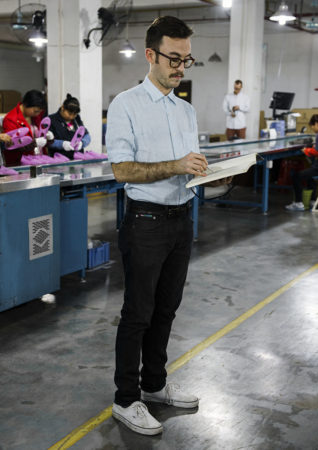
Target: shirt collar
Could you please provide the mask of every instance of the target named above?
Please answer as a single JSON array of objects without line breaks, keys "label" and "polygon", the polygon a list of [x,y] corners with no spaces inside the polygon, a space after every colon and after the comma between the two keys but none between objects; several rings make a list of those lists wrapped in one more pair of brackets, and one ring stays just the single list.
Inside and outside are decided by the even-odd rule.
[{"label": "shirt collar", "polygon": [[158,101],[164,97],[168,97],[173,103],[176,103],[176,97],[172,89],[168,95],[166,96],[152,83],[150,79],[146,76],[142,84],[145,89],[150,95],[152,99],[154,102]]}]

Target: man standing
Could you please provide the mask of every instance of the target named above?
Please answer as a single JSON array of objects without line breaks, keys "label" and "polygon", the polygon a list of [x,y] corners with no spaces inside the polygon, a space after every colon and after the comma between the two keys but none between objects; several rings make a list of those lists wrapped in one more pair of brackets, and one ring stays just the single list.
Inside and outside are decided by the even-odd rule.
[{"label": "man standing", "polygon": [[236,80],[234,84],[234,92],[226,95],[223,102],[223,109],[226,115],[226,135],[228,140],[233,140],[234,137],[237,137],[241,139],[245,139],[246,135],[246,119],[245,115],[249,112],[250,107],[250,103],[249,99],[247,95],[241,92],[243,84],[241,80]]},{"label": "man standing", "polygon": [[[193,32],[185,23],[177,18],[167,16],[156,19],[147,31],[145,56],[150,66],[150,70],[143,83],[118,95],[110,105],[106,138],[108,154],[116,180],[120,182],[126,182],[125,189],[128,196],[126,214],[119,232],[119,247],[122,254],[125,278],[124,302],[117,334],[115,383],[117,387],[112,415],[137,433],[152,435],[162,432],[162,426],[148,411],[147,407],[140,400],[160,402],[185,408],[195,408],[199,401],[197,397],[182,390],[176,385],[166,382],[167,345],[175,312],[180,304],[188,267],[193,236],[190,212],[190,201],[194,194],[184,186],[193,176],[204,174],[207,167],[206,158],[199,153],[196,115],[192,106],[174,95],[173,88],[179,86],[185,70],[193,65],[190,37]],[[215,185],[231,181],[225,178]],[[142,371],[138,371],[141,357]]]}]

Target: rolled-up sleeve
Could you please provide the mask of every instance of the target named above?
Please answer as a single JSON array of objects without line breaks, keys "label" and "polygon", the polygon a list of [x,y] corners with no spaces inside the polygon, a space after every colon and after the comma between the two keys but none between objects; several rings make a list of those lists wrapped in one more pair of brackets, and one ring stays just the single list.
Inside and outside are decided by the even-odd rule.
[{"label": "rolled-up sleeve", "polygon": [[106,144],[106,149],[108,154],[108,158],[111,163],[118,163],[126,161],[135,161],[135,139],[130,118],[125,108],[123,96],[121,94],[115,98],[109,107],[107,119]]}]

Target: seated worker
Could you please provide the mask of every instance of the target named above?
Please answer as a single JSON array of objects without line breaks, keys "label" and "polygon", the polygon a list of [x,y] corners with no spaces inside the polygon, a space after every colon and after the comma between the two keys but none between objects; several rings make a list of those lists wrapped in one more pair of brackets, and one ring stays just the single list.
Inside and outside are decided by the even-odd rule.
[{"label": "seated worker", "polygon": [[20,165],[21,158],[23,154],[34,154],[34,148],[37,146],[42,148],[46,145],[47,141],[44,137],[35,138],[35,121],[37,117],[45,107],[45,96],[39,91],[35,90],[26,91],[21,103],[20,101],[17,106],[7,113],[3,120],[3,132],[5,133],[23,127],[27,127],[29,130],[28,135],[34,138],[34,142],[25,147],[15,150],[6,150],[4,147],[3,154],[6,166],[16,166]]},{"label": "seated worker", "polygon": [[[84,125],[79,115],[80,109],[80,105],[77,99],[69,94],[67,96],[59,110],[55,113],[49,116],[51,120],[51,125],[50,129],[53,133],[55,138],[54,142],[50,145],[49,152],[50,156],[53,156],[55,152],[61,153],[70,159],[73,159],[74,153],[74,149],[71,144],[71,141],[78,127]],[[86,128],[84,136],[77,151],[81,151],[87,146],[88,146],[91,140],[89,133]]]},{"label": "seated worker", "polygon": [[302,150],[305,155],[312,158],[313,162],[311,167],[299,172],[294,172],[292,175],[293,187],[294,189],[295,201],[284,207],[290,211],[304,211],[305,207],[302,200],[303,182],[307,182],[307,188],[312,189],[311,202],[312,207],[316,197],[316,184],[312,177],[318,176],[318,114],[314,114],[310,119],[309,124],[314,132],[316,133],[316,137],[315,148],[305,148]]}]

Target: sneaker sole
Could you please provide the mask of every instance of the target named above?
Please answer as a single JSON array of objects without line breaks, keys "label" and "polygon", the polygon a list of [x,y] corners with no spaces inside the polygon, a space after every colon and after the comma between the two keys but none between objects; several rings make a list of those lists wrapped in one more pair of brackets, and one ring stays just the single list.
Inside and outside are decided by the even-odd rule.
[{"label": "sneaker sole", "polygon": [[144,401],[151,402],[167,404],[168,405],[182,408],[189,409],[197,407],[199,403],[199,400],[194,401],[190,402],[174,401],[169,401],[171,402],[161,400],[154,398],[142,395],[141,394],[141,399]]},{"label": "sneaker sole", "polygon": [[156,435],[162,433],[163,429],[163,427],[162,426],[155,428],[146,428],[140,427],[134,424],[129,421],[124,417],[116,412],[112,411],[112,416],[123,423],[130,429],[140,434],[147,435]]}]

